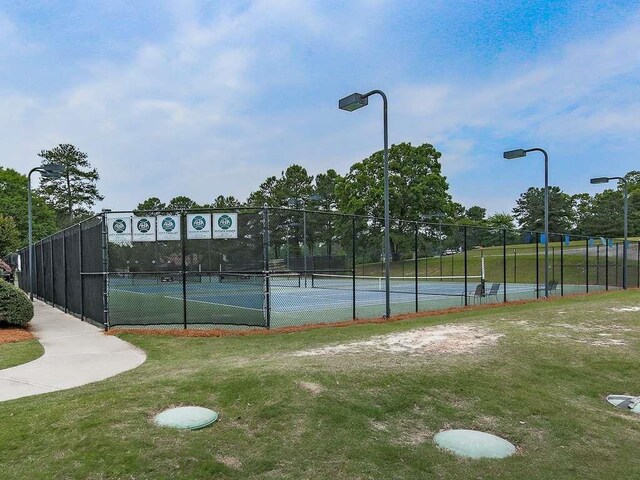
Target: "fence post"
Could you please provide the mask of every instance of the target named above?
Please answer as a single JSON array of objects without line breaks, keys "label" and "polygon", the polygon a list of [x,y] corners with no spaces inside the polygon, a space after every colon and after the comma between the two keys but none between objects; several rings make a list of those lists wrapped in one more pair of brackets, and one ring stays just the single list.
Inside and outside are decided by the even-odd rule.
[{"label": "fence post", "polygon": [[352,319],[355,320],[356,318],[356,255],[356,224],[355,215],[352,218],[352,274]]},{"label": "fence post", "polygon": [[44,249],[44,243],[42,239],[40,242],[40,249],[41,263],[42,269],[41,267],[42,276],[41,274],[42,280],[42,289],[40,292],[42,300],[46,303],[46,281],[45,272]]},{"label": "fence post", "polygon": [[589,239],[585,237],[585,266],[586,264],[585,271],[585,281],[586,293],[589,293]]},{"label": "fence post", "polygon": [[536,299],[539,299],[539,249],[540,233],[536,231],[536,250],[535,254],[536,260]]},{"label": "fence post", "polygon": [[616,287],[619,287],[619,283],[618,279],[619,277],[618,273],[619,267],[619,243],[615,243],[615,283]]},{"label": "fence post", "polygon": [[415,222],[414,247],[414,266],[415,288],[415,309],[417,313],[419,311],[418,282],[418,222]]},{"label": "fence post", "polygon": [[507,303],[507,247],[506,228],[503,228],[503,302]]},{"label": "fence post", "polygon": [[264,264],[263,268],[264,280],[264,304],[265,312],[266,328],[270,330],[271,316],[270,294],[269,259],[269,248],[270,244],[269,225],[269,207],[265,204],[263,207],[263,229],[264,227],[263,236],[263,256]]},{"label": "fence post", "polygon": [[563,256],[564,250],[564,234],[561,234],[560,251],[560,288],[561,296],[565,295],[564,294],[564,265],[563,260],[564,260]]},{"label": "fence post", "polygon": [[609,244],[608,239],[606,239],[605,254],[605,290],[608,291],[609,287],[609,260],[608,256]]},{"label": "fence post", "polygon": [[186,285],[187,281],[186,262],[186,241],[187,219],[185,211],[180,211],[181,233],[181,255],[182,283],[183,305],[183,329],[186,330],[187,328],[187,292]]},{"label": "fence post", "polygon": [[600,253],[600,244],[596,245],[596,285],[600,285],[600,275],[599,271],[600,267],[599,259]]},{"label": "fence post", "polygon": [[62,254],[63,260],[64,282],[64,304],[65,302],[64,313],[68,313],[69,309],[68,308],[68,274],[66,256],[66,229],[62,235]]},{"label": "fence post", "polygon": [[637,245],[637,287],[640,287],[640,240]]},{"label": "fence post", "polygon": [[468,256],[467,252],[468,248],[467,237],[467,227],[466,224],[463,228],[463,235],[464,257],[464,305],[468,307]]},{"label": "fence post", "polygon": [[105,331],[109,329],[109,308],[108,304],[109,296],[109,275],[108,271],[109,267],[108,256],[108,228],[106,216],[106,213],[103,212],[101,216],[102,236],[102,256],[103,264],[102,268],[103,282],[103,318]]},{"label": "fence post", "polygon": [[79,234],[79,253],[78,251],[79,258],[80,280],[80,317],[83,322],[85,320],[84,309],[84,278],[85,278],[83,270],[83,243],[82,224],[78,224]]},{"label": "fence post", "polygon": [[53,255],[54,251],[53,246],[53,236],[51,236],[49,244],[50,246],[49,251],[50,249],[50,266],[51,274],[50,272],[52,286],[51,290],[51,294],[52,306],[56,307],[56,299],[55,295],[56,291],[55,286],[55,282],[56,278],[54,266]]}]

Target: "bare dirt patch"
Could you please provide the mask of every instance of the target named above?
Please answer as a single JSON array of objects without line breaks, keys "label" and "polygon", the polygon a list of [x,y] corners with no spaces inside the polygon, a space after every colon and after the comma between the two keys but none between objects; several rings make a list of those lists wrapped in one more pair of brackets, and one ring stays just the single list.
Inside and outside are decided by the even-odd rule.
[{"label": "bare dirt patch", "polygon": [[372,337],[368,340],[337,345],[333,345],[320,348],[293,352],[293,356],[311,356],[368,353],[379,353],[421,355],[441,353],[459,354],[472,352],[482,347],[495,343],[502,335],[487,329],[465,325],[444,325],[439,326],[416,329],[398,333]]},{"label": "bare dirt patch", "polygon": [[231,456],[225,455],[219,455],[215,457],[217,461],[223,464],[227,467],[236,470],[241,469],[242,465],[242,464],[239,459],[236,458]]},{"label": "bare dirt patch", "polygon": [[0,344],[5,343],[10,343],[28,340],[34,338],[30,331],[26,328],[14,327],[0,327]]},{"label": "bare dirt patch", "polygon": [[303,381],[299,381],[301,382],[298,382],[298,386],[303,389],[314,395],[318,395],[322,393],[324,391],[324,387],[321,385],[316,383]]},{"label": "bare dirt patch", "polygon": [[629,307],[615,307],[611,308],[612,311],[617,312],[639,312],[640,310],[640,306],[633,306]]}]

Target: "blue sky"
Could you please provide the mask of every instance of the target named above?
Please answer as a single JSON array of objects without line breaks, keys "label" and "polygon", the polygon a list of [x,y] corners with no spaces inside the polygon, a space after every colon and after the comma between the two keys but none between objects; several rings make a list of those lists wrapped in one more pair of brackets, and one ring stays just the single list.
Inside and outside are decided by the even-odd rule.
[{"label": "blue sky", "polygon": [[590,176],[615,176],[640,167],[640,10],[637,2],[572,1],[404,1],[364,0],[348,2],[256,1],[216,2],[163,1],[5,1],[0,4],[0,139],[4,147],[0,164],[25,172],[38,163],[37,153],[60,143],[72,143],[84,151],[102,176],[98,187],[106,198],[100,208],[127,209],[154,194],[166,201],[183,193],[204,204],[219,195],[234,195],[242,200],[269,175],[279,175],[289,164],[298,163],[314,175],[333,168],[342,174],[355,162],[382,148],[381,104],[373,98],[368,108],[350,114],[337,109],[337,99],[354,91],[384,90],[389,98],[390,142],[432,143],[443,153],[442,162],[453,199],[467,206],[480,205],[492,212],[510,211],[521,192],[543,183],[543,157],[532,156],[509,163],[501,158],[503,149],[543,147],[550,153],[550,182],[569,193],[602,191],[589,183]]}]

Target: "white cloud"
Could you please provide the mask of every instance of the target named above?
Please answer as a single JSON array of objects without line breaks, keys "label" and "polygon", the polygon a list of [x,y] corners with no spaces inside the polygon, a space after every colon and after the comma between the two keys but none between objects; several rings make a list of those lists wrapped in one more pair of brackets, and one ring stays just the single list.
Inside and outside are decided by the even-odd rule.
[{"label": "white cloud", "polygon": [[[329,76],[350,80],[358,72],[332,70],[331,74],[317,80],[318,68],[313,68],[314,50],[325,50],[344,66],[353,58],[359,63],[373,63],[367,53],[383,18],[384,2],[354,2],[337,10],[330,2],[260,1],[226,7],[213,16],[203,14],[201,3],[174,2],[175,28],[162,42],[140,45],[128,61],[93,57],[83,70],[70,77],[62,90],[39,95],[25,87],[22,93],[0,94],[0,134],[7,146],[3,162],[24,170],[37,161],[37,151],[70,141],[86,152],[101,174],[100,188],[107,196],[105,207],[128,209],[151,194],[165,199],[184,193],[203,203],[220,194],[244,197],[268,176],[277,174],[295,161],[315,174],[332,167],[344,173],[351,164],[382,148],[380,116],[372,111],[354,118],[335,109],[337,94],[322,82]],[[431,142],[443,152],[443,172],[452,180],[487,169],[487,143],[509,138],[538,136],[559,143],[581,142],[592,136],[635,135],[639,134],[640,20],[636,17],[615,33],[546,53],[538,61],[508,68],[488,78],[471,78],[464,84],[425,81],[405,84],[397,77],[371,77],[372,84],[383,78],[394,78],[385,88],[390,98],[391,141]],[[488,197],[497,189],[489,183],[474,201],[473,190],[462,186],[452,190],[473,204],[488,205],[490,211],[506,210]],[[21,38],[14,24],[0,16],[0,37]],[[380,71],[392,68],[383,66],[394,59],[381,59]],[[511,195],[507,190],[500,190],[501,199]]]}]

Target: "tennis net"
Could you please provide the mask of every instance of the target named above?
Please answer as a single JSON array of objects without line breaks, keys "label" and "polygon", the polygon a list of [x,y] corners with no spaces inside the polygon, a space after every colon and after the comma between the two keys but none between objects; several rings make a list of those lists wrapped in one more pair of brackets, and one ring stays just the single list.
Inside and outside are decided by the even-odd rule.
[{"label": "tennis net", "polygon": [[[390,291],[397,293],[415,293],[429,295],[452,295],[457,296],[464,295],[465,283],[465,276],[435,276],[431,277],[418,277],[416,282],[416,277],[390,277]],[[319,288],[343,290],[352,290],[355,278],[355,290],[360,291],[385,291],[385,276],[360,276],[329,274],[317,274],[313,273],[311,279],[311,288]],[[466,276],[467,291],[473,291],[475,285],[482,282],[482,276]]]},{"label": "tennis net", "polygon": [[[219,277],[220,283],[233,283],[256,284],[262,285],[265,280],[265,274],[261,273],[226,272],[221,272],[217,274]],[[271,286],[294,287],[301,287],[301,274],[297,273],[271,273],[269,276],[270,284]]]},{"label": "tennis net", "polygon": [[[127,272],[109,273],[109,279],[110,283],[115,286],[135,285],[150,285],[172,283],[181,283],[183,280],[182,273],[178,271],[173,272]],[[187,283],[202,283],[202,276],[198,273],[188,272],[185,279]]]}]

